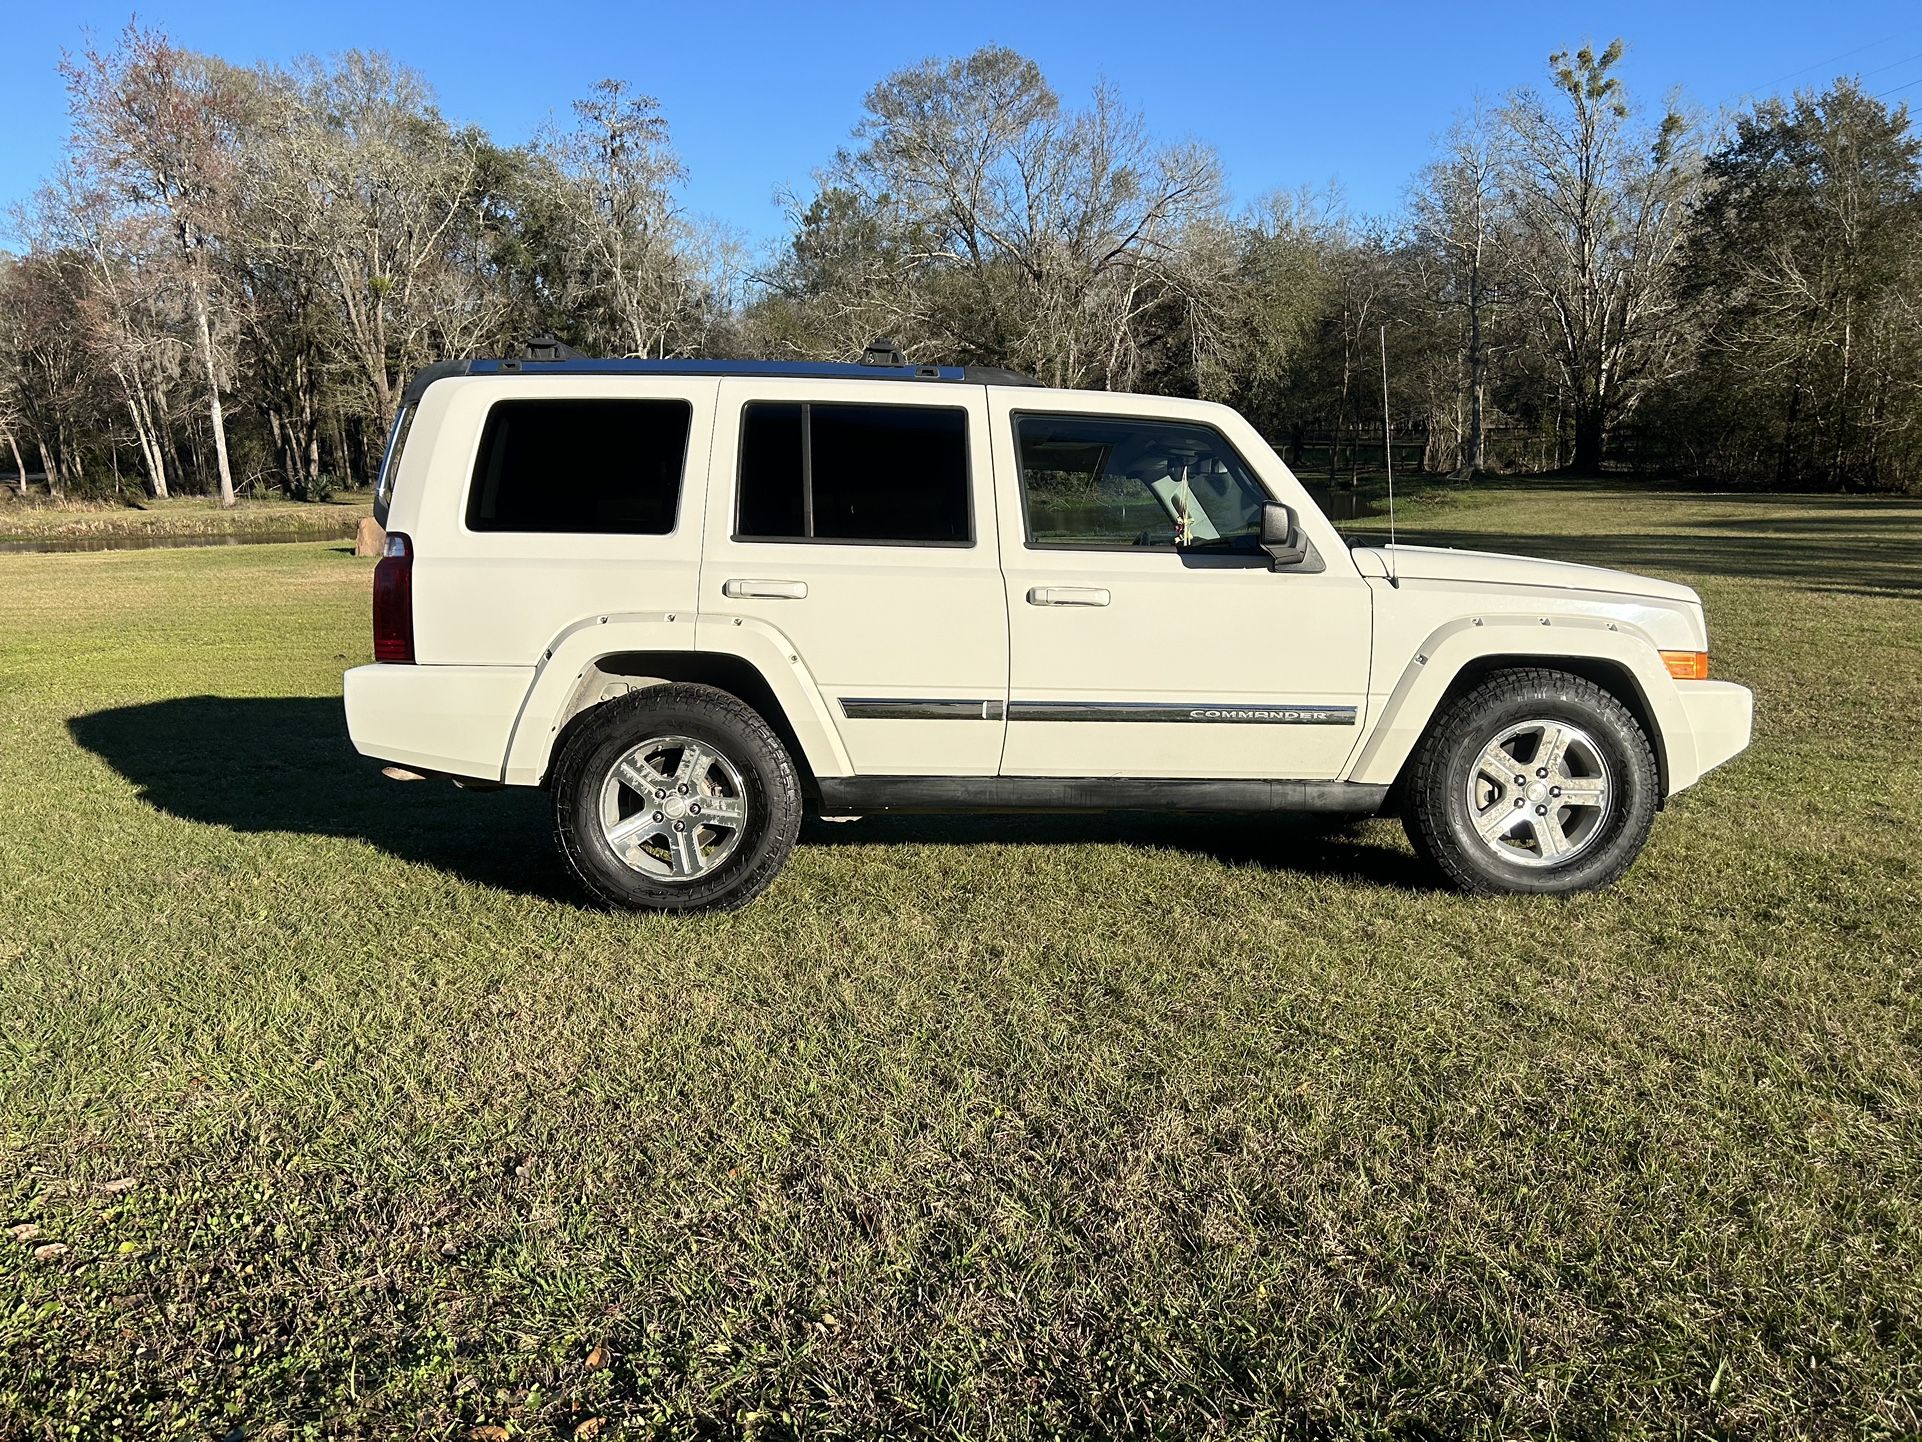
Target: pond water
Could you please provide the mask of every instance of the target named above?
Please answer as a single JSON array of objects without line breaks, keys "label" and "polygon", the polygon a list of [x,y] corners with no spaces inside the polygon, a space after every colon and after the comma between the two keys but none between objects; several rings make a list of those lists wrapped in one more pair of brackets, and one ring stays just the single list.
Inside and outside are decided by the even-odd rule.
[{"label": "pond water", "polygon": [[308,530],[264,530],[239,533],[199,535],[163,534],[152,535],[120,534],[51,536],[43,538],[0,538],[0,554],[87,552],[293,543],[347,540],[353,538],[351,530],[333,536]]},{"label": "pond water", "polygon": [[1376,514],[1377,509],[1373,501],[1350,489],[1333,489],[1304,482],[1304,488],[1326,517],[1336,524]]}]

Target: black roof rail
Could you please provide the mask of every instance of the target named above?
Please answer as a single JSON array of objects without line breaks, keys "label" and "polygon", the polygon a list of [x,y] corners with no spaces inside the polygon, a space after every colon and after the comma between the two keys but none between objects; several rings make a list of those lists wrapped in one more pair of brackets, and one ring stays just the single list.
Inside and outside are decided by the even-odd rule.
[{"label": "black roof rail", "polygon": [[[589,358],[550,338],[536,338],[520,356],[447,360],[427,365],[411,379],[402,397],[402,405],[415,403],[433,382],[449,377],[515,374],[739,377],[940,382],[1003,386],[1039,386],[1033,378],[1010,369],[988,366],[917,365],[864,360],[860,363],[710,359]],[[559,354],[539,354],[550,346]]]}]

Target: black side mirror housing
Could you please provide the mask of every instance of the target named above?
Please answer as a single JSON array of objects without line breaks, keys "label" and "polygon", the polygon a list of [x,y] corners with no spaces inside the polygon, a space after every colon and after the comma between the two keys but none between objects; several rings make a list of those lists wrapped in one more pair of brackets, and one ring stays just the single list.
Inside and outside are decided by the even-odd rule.
[{"label": "black side mirror housing", "polygon": [[1271,569],[1277,570],[1302,564],[1308,557],[1308,544],[1299,529],[1295,512],[1284,502],[1270,501],[1263,504],[1260,521],[1259,546],[1271,557]]}]

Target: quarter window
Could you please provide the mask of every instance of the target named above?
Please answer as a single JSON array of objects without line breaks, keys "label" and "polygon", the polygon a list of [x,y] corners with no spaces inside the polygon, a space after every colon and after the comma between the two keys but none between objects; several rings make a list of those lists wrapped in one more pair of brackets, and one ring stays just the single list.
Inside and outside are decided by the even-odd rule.
[{"label": "quarter window", "polygon": [[493,532],[560,532],[659,535],[674,529],[693,408],[681,400],[517,400],[497,402],[488,413],[468,494],[466,517],[469,530]]},{"label": "quarter window", "polygon": [[755,402],[744,408],[736,533],[738,539],[913,544],[967,544],[972,542],[965,411],[945,407]]},{"label": "quarter window", "polygon": [[1029,540],[1035,546],[1055,548],[1137,548],[1220,553],[1258,553],[1261,507],[1270,497],[1232,446],[1212,427],[1185,423],[1066,415],[1017,416],[1016,435]]}]

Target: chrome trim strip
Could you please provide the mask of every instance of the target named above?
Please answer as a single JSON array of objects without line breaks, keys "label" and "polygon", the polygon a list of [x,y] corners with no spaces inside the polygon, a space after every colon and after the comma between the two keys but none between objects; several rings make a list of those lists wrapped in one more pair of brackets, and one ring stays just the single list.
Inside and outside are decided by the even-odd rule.
[{"label": "chrome trim strip", "polygon": [[841,698],[839,702],[843,715],[849,719],[911,719],[1004,720],[1004,703],[999,700],[895,698]]},{"label": "chrome trim strip", "polygon": [[1008,706],[1009,721],[1275,724],[1286,725],[1356,725],[1357,710],[1355,706],[1212,703],[1079,702],[1034,700],[1012,700]]}]

